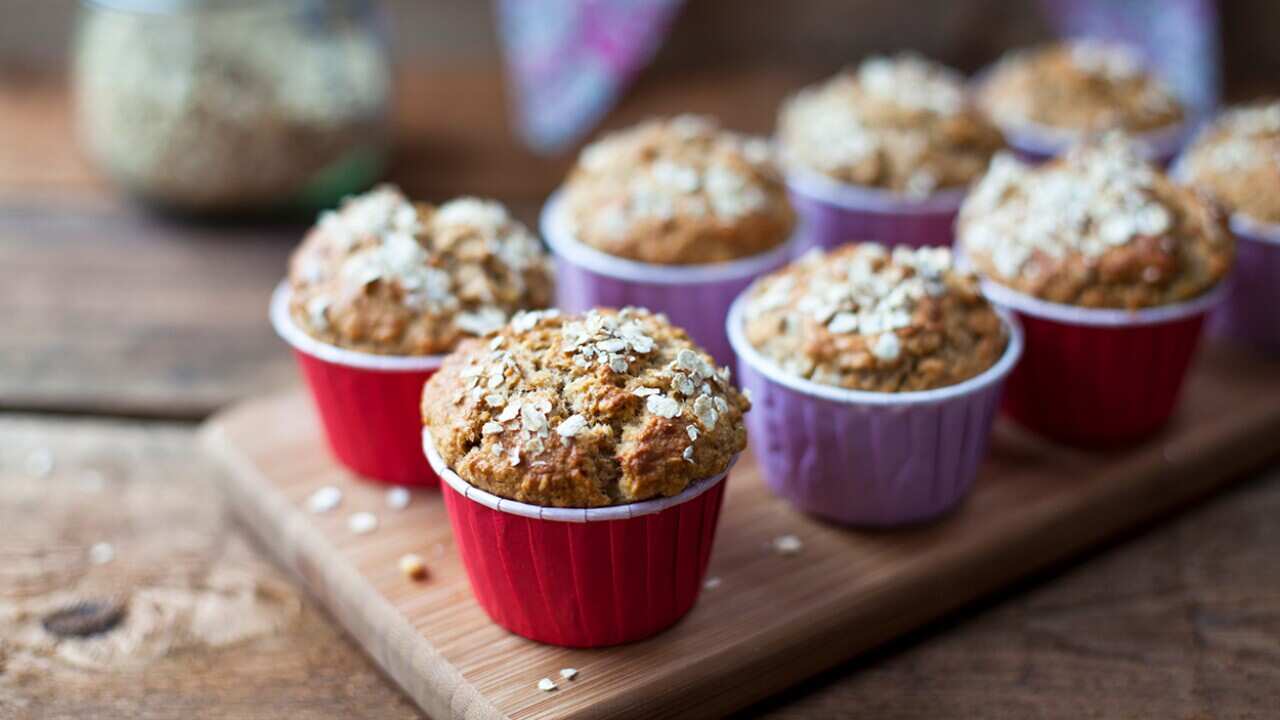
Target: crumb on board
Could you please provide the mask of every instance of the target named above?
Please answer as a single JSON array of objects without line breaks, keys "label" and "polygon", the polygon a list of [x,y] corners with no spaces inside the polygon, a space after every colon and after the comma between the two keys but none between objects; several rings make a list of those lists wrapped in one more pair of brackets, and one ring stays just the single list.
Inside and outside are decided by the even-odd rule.
[{"label": "crumb on board", "polygon": [[559,671],[560,676],[565,679],[571,681],[575,679],[579,671],[575,668],[564,668]]},{"label": "crumb on board", "polygon": [[802,541],[796,536],[791,534],[787,534],[775,538],[772,543],[773,548],[778,554],[785,555],[793,555],[799,553],[803,547]]},{"label": "crumb on board", "polygon": [[426,565],[419,555],[412,553],[408,553],[400,557],[399,564],[399,568],[403,575],[412,580],[419,581],[426,579],[428,573]]},{"label": "crumb on board", "polygon": [[549,692],[556,690],[558,687],[554,681],[547,677],[544,677],[538,681],[537,686],[540,691]]},{"label": "crumb on board", "polygon": [[717,588],[721,585],[722,580],[718,577],[713,576],[706,579],[703,585],[705,589],[709,590],[713,590]]}]

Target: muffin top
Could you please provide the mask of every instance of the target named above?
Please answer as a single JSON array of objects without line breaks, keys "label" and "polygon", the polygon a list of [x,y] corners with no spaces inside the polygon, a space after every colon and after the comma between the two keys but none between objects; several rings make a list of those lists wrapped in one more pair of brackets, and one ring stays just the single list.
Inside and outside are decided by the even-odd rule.
[{"label": "muffin top", "polygon": [[684,115],[670,119],[654,120],[605,136],[584,149],[563,190],[563,207],[572,231],[581,242],[611,255],[654,264],[681,265],[716,263],[749,257],[777,247],[789,238],[796,220],[766,141],[724,131],[708,118]]},{"label": "muffin top", "polygon": [[1063,42],[1010,53],[998,63],[980,89],[979,104],[1000,126],[1008,128],[1035,125],[1076,135],[1114,129],[1138,133],[1172,126],[1184,118],[1183,108],[1167,86],[1147,70],[1138,54],[1130,47],[1091,40]]},{"label": "muffin top", "polygon": [[779,115],[779,137],[786,164],[816,171],[841,182],[890,190],[914,197],[924,197],[937,190],[967,185],[983,173],[992,155],[1004,145],[1000,132],[967,102],[964,78],[953,70],[914,55],[906,54],[891,58],[874,57],[819,84],[800,91],[785,103]]},{"label": "muffin top", "polygon": [[598,507],[679,494],[693,481],[722,473],[747,443],[742,414],[750,408],[747,399],[729,383],[729,368],[715,368],[710,356],[661,315],[626,307],[622,310],[592,310],[584,315],[566,316],[553,310],[519,314],[505,327],[486,339],[465,341],[423,388],[423,419],[444,462],[469,483],[495,495],[541,506]]},{"label": "muffin top", "polygon": [[955,270],[950,249],[895,247],[891,252],[878,243],[848,244],[826,254],[814,249],[790,265],[759,280],[749,292],[743,312],[746,341],[786,372],[815,382],[850,389],[881,392],[922,391],[956,384],[984,372],[998,362],[1009,340],[1000,318],[980,293],[976,276]]},{"label": "muffin top", "polygon": [[1280,101],[1272,100],[1229,110],[1222,115],[1200,135],[1180,163],[1181,179],[1208,193],[1229,211],[1266,223],[1280,223]]},{"label": "muffin top", "polygon": [[1075,147],[1058,159],[1034,169],[1003,153],[995,158],[989,171],[968,196],[957,221],[957,242],[980,272],[1000,284],[1049,301],[1087,307],[1136,309],[1173,303],[1199,296],[1215,286],[1228,271],[1235,246],[1220,211],[1200,194],[1174,184],[1125,138],[1115,134]]},{"label": "muffin top", "polygon": [[348,200],[336,211],[325,211],[291,258],[289,280],[292,291],[289,310],[295,323],[309,335],[326,343],[365,352],[398,355],[429,355],[449,352],[466,336],[483,335],[503,325],[516,310],[547,307],[551,302],[553,285],[550,264],[538,240],[498,203],[474,198],[459,198],[437,207],[412,203],[395,187],[384,186]]}]

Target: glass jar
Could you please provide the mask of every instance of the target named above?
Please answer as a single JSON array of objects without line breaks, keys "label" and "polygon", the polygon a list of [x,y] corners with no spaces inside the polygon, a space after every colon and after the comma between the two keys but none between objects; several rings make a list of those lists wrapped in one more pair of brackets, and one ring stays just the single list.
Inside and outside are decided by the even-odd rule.
[{"label": "glass jar", "polygon": [[78,130],[82,144],[99,169],[128,192],[158,206],[187,213],[210,214],[331,206],[340,197],[365,189],[381,177],[388,151],[392,79],[389,44],[380,8],[367,0],[84,0],[75,53],[75,80]]}]

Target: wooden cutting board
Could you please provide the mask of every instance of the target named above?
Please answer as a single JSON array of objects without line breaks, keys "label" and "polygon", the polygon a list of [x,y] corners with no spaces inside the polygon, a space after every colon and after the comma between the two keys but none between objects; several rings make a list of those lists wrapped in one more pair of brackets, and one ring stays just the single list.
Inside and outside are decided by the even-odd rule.
[{"label": "wooden cutting board", "polygon": [[[329,459],[307,396],[300,389],[243,403],[211,419],[204,430],[206,445],[227,462],[226,491],[240,517],[404,690],[433,718],[704,717],[743,707],[1017,579],[1203,496],[1280,453],[1280,365],[1217,349],[1199,359],[1176,419],[1163,436],[1125,453],[1093,454],[1053,447],[1000,422],[975,491],[956,513],[932,525],[897,531],[850,531],[810,519],[769,495],[750,456],[740,462],[728,483],[724,510],[708,574],[720,583],[705,591],[689,617],[656,638],[628,646],[596,650],[570,650],[534,644],[492,625],[471,596],[438,491],[418,491],[406,510],[387,508],[382,487],[359,482]],[[319,516],[305,510],[306,497],[323,485],[336,485],[345,493],[339,509]],[[431,573],[425,582],[411,582],[396,567],[402,553],[421,554]],[[381,526],[371,534],[355,535],[347,527],[347,516],[363,509],[377,514]],[[804,542],[799,554],[782,555],[772,549],[772,540],[790,533]],[[542,693],[536,685],[543,676],[557,679],[561,689]],[[559,669],[578,668],[576,681],[560,681]]]}]

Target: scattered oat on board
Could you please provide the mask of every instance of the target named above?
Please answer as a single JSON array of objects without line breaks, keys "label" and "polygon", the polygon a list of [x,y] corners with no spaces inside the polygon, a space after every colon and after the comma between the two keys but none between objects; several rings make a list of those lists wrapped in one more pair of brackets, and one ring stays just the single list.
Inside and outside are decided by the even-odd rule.
[{"label": "scattered oat on board", "polygon": [[25,459],[25,467],[27,474],[35,478],[40,479],[46,478],[52,473],[55,463],[53,454],[48,448],[38,448],[30,452]]},{"label": "scattered oat on board", "polygon": [[803,547],[802,541],[795,535],[788,534],[775,538],[772,543],[773,548],[778,554],[785,555],[793,555],[799,553]]},{"label": "scattered oat on board", "polygon": [[578,674],[578,670],[575,668],[564,668],[559,671],[560,676],[565,679],[571,681],[575,679]]},{"label": "scattered oat on board", "polygon": [[90,546],[88,552],[88,556],[91,563],[95,565],[104,565],[111,562],[115,557],[115,549],[110,543],[104,542],[97,542]]},{"label": "scattered oat on board", "polygon": [[537,686],[540,691],[546,692],[550,692],[558,689],[558,687],[554,681],[549,678],[545,677],[538,681]]},{"label": "scattered oat on board", "polygon": [[340,503],[342,499],[342,492],[338,488],[331,486],[326,486],[318,489],[311,494],[307,501],[307,507],[310,512],[318,514],[327,512],[336,508]]},{"label": "scattered oat on board", "polygon": [[373,513],[367,512],[357,512],[349,516],[347,523],[349,529],[352,533],[359,534],[366,534],[375,530],[378,526],[378,519]]},{"label": "scattered oat on board", "polygon": [[392,509],[398,510],[406,508],[411,503],[411,494],[407,488],[397,486],[387,490],[385,497],[385,501],[387,506]]}]

